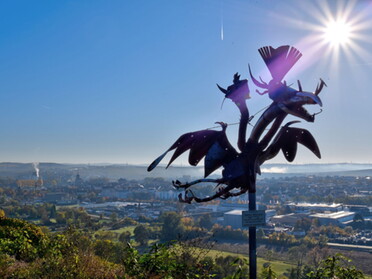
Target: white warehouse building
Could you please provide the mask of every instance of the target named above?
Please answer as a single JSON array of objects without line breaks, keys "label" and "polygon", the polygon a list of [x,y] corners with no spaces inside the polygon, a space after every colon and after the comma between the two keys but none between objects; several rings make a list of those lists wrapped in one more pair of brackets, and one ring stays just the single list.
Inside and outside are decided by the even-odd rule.
[{"label": "white warehouse building", "polygon": [[331,224],[339,226],[344,226],[353,221],[355,214],[355,212],[341,211],[337,212],[327,213],[318,213],[309,215],[310,218],[317,218],[319,221],[320,225],[331,225]]}]

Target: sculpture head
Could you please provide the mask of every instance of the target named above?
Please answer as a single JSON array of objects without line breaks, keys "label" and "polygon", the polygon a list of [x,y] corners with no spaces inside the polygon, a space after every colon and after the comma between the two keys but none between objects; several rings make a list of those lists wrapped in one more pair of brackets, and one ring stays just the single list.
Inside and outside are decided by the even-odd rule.
[{"label": "sculpture head", "polygon": [[260,81],[259,81],[253,77],[250,67],[249,68],[250,75],[254,84],[258,87],[264,89],[263,93],[256,90],[260,95],[267,94],[278,106],[282,110],[287,113],[313,123],[315,114],[311,115],[307,111],[303,106],[307,104],[317,104],[322,107],[322,102],[318,96],[326,82],[322,80],[314,92],[309,92],[303,91],[300,83],[298,80],[298,90],[291,87],[286,84],[286,81],[282,81],[284,77],[287,73],[296,63],[300,59],[302,55],[296,48],[288,46],[283,46],[276,48],[269,46],[260,48],[259,51],[271,74],[272,78],[270,82],[264,82],[260,76]]},{"label": "sculpture head", "polygon": [[248,85],[248,80],[246,79],[240,80],[240,74],[236,73],[233,80],[233,84],[227,87],[227,89],[222,88],[222,87],[217,84],[217,87],[225,94],[225,98],[231,99],[235,104],[239,105],[245,102],[245,100],[250,99],[250,91]]},{"label": "sculpture head", "polygon": [[270,98],[276,103],[278,104],[279,108],[287,113],[295,116],[305,120],[309,122],[313,122],[315,114],[309,114],[307,110],[302,106],[310,104],[316,104],[322,107],[322,101],[318,96],[321,91],[326,84],[321,78],[320,82],[314,92],[303,91],[300,81],[298,81],[298,89],[293,88],[287,85],[285,81],[284,82],[278,81],[274,79],[268,83],[260,82],[255,79],[250,71],[251,78],[254,84],[259,87],[265,89],[265,90],[262,94],[268,93]]},{"label": "sculpture head", "polygon": [[281,109],[287,113],[305,120],[309,122],[314,122],[315,114],[310,114],[303,106],[308,104],[312,105],[316,104],[322,107],[322,101],[318,96],[324,86],[326,86],[325,82],[321,79],[320,83],[316,88],[315,92],[309,92],[303,91],[300,83],[298,80],[299,89],[297,90],[287,86],[286,98],[284,98],[277,104]]}]

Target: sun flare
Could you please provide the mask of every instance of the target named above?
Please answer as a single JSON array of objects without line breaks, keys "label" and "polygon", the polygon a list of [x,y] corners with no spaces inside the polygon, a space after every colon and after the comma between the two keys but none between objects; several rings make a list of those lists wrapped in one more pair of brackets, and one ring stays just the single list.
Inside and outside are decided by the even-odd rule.
[{"label": "sun flare", "polygon": [[368,47],[370,43],[370,32],[372,24],[372,19],[371,15],[372,5],[371,1],[344,0],[336,1],[320,1],[302,1],[305,3],[300,8],[301,16],[287,15],[278,15],[288,26],[305,31],[303,36],[295,44],[298,49],[305,53],[308,58],[303,65],[303,69],[307,68],[316,61],[322,61],[325,67],[329,68],[331,73],[337,73],[341,68],[339,67],[342,61],[347,61],[347,63],[370,63],[364,61],[372,61],[372,55]]},{"label": "sun flare", "polygon": [[324,40],[333,46],[343,46],[349,43],[351,39],[351,28],[350,24],[346,22],[341,20],[336,20],[338,21],[330,21],[325,28],[324,33]]}]

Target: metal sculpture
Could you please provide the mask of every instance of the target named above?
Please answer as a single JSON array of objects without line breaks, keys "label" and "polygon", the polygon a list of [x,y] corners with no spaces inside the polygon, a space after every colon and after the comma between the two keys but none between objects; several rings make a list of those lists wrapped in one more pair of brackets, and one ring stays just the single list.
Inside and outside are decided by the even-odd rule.
[{"label": "metal sculpture", "polygon": [[[205,157],[204,164],[204,178],[190,182],[182,183],[177,180],[172,182],[175,187],[185,189],[184,196],[179,195],[179,200],[186,203],[197,202],[206,202],[218,198],[225,199],[247,193],[256,193],[256,175],[261,174],[260,167],[264,162],[273,158],[282,150],[287,161],[291,162],[295,159],[298,143],[302,144],[314,153],[319,159],[321,155],[317,143],[309,131],[290,126],[300,121],[292,121],[281,127],[286,115],[292,115],[309,122],[314,122],[315,114],[309,114],[303,106],[309,104],[316,104],[322,107],[322,102],[318,96],[325,84],[321,78],[315,92],[304,92],[298,80],[298,89],[293,88],[281,81],[284,77],[300,58],[302,54],[295,48],[290,46],[282,46],[275,49],[270,46],[260,48],[259,52],[267,66],[272,76],[272,80],[268,83],[256,80],[253,76],[249,67],[250,75],[254,84],[266,90],[262,93],[257,90],[260,95],[267,94],[273,101],[269,107],[263,112],[253,128],[247,141],[246,138],[247,127],[251,119],[246,102],[251,97],[247,79],[241,80],[237,72],[234,76],[233,83],[226,90],[217,84],[218,88],[225,94],[225,98],[231,99],[240,111],[239,133],[237,145],[241,152],[236,151],[229,142],[226,135],[227,123],[217,122],[221,127],[222,131],[204,130],[184,134],[165,152],[160,156],[148,167],[148,171],[153,170],[170,151],[175,150],[167,166],[171,165],[174,160],[183,153],[189,150],[189,164],[195,166]],[[202,198],[195,196],[190,187],[201,182],[217,183],[218,189],[214,195]],[[209,175],[222,166],[222,177],[218,179],[206,179]]]},{"label": "metal sculpture", "polygon": [[[165,152],[160,156],[148,167],[148,171],[153,170],[170,151],[175,150],[169,162],[167,167],[179,156],[190,149],[189,163],[195,167],[205,156],[204,165],[204,178],[187,183],[182,183],[177,180],[172,182],[175,187],[185,189],[184,196],[179,195],[179,200],[186,203],[211,201],[217,198],[225,199],[249,192],[249,214],[256,215],[256,174],[261,174],[260,167],[264,162],[273,158],[282,150],[287,161],[291,162],[295,159],[298,143],[302,144],[314,153],[319,159],[321,155],[317,143],[309,131],[290,126],[301,121],[291,121],[280,127],[287,115],[292,115],[309,122],[314,122],[316,114],[309,114],[303,106],[309,104],[322,106],[322,102],[318,96],[325,84],[321,78],[315,92],[304,92],[299,81],[297,90],[287,85],[283,78],[299,59],[302,55],[296,48],[288,46],[281,46],[276,49],[270,46],[259,48],[260,54],[267,66],[272,76],[272,80],[267,83],[262,80],[258,81],[253,76],[249,67],[250,75],[254,84],[266,90],[262,92],[255,90],[261,95],[268,94],[273,101],[269,107],[263,112],[253,128],[248,139],[246,139],[247,127],[251,120],[246,102],[250,97],[250,93],[247,80],[241,80],[237,72],[234,76],[233,84],[225,89],[216,84],[220,90],[238,107],[241,115],[239,124],[238,147],[240,152],[236,151],[229,142],[226,135],[227,123],[217,122],[221,127],[222,131],[204,130],[184,134]],[[254,222],[247,222],[249,229],[249,275],[251,279],[257,278],[256,226]],[[202,198],[196,197],[189,187],[202,182],[210,182],[217,183],[218,189],[214,195]],[[222,177],[218,179],[207,179],[209,175],[222,166]]]}]

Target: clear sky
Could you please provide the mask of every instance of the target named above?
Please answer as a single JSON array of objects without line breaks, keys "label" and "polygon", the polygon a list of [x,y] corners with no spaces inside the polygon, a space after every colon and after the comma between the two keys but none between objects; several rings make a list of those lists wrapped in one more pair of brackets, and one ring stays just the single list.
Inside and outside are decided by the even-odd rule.
[{"label": "clear sky", "polygon": [[[102,162],[144,164],[149,163],[173,143],[181,134],[214,126],[215,121],[233,123],[239,121],[239,112],[228,99],[221,110],[223,94],[218,91],[216,82],[225,87],[231,84],[233,73],[238,72],[247,79],[249,62],[255,75],[268,81],[270,75],[256,49],[270,44],[275,47],[286,44],[296,46],[304,55],[286,78],[288,84],[300,79],[304,90],[313,91],[321,76],[329,86],[320,95],[324,104],[324,112],[317,116],[315,123],[302,123],[317,139],[323,158],[319,160],[303,147],[296,160],[297,163],[372,162],[372,54],[372,1],[297,1],[254,0],[122,1],[40,1],[0,1],[0,161],[27,162],[97,163]],[[336,44],[328,30],[332,21],[343,21],[349,29],[345,40]],[[268,96],[259,96],[250,81],[252,99],[248,103],[251,115],[270,103]],[[237,127],[232,125],[228,130],[231,142],[236,143]],[[285,162],[281,154],[274,162]],[[177,163],[186,163],[185,158]]]}]

